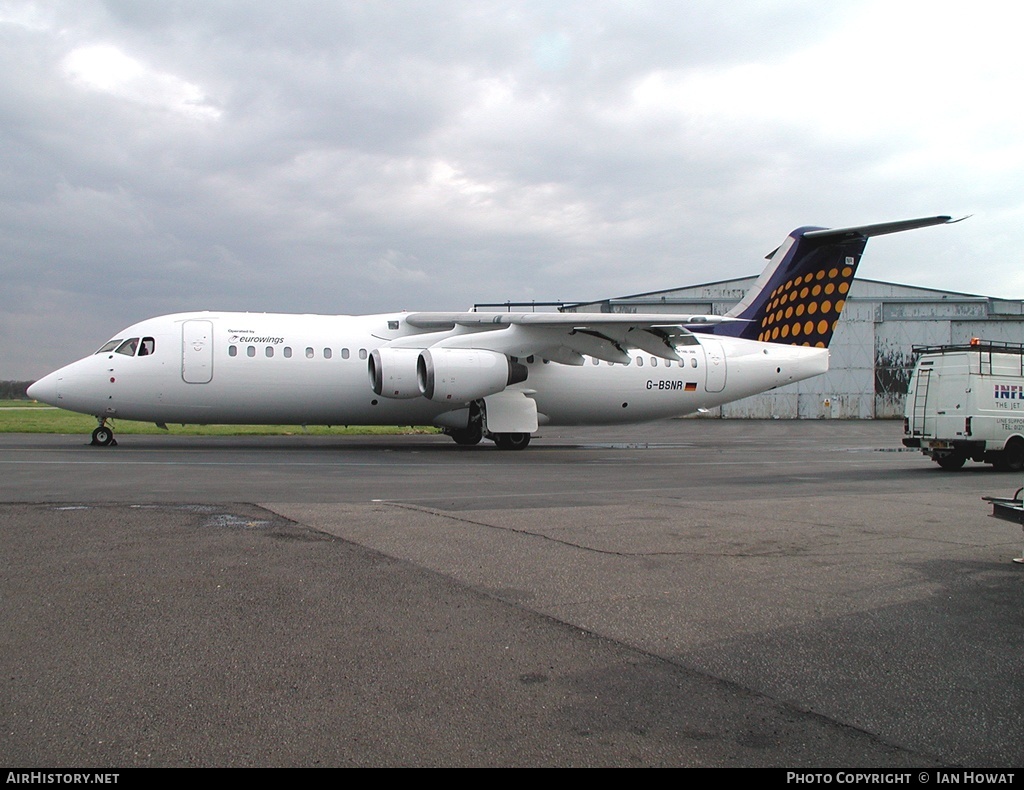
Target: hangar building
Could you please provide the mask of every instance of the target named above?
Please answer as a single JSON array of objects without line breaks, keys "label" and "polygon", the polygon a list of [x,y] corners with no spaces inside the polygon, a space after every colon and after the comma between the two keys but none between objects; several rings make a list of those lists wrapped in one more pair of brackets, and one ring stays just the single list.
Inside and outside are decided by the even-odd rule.
[{"label": "hangar building", "polygon": [[[831,365],[828,374],[719,407],[708,415],[730,418],[829,418],[848,419],[901,418],[913,361],[912,346],[923,344],[967,343],[972,337],[1024,344],[1024,302],[855,278],[830,347]],[[566,306],[566,310],[586,312],[659,312],[723,314],[739,302],[758,277],[754,276]]]}]

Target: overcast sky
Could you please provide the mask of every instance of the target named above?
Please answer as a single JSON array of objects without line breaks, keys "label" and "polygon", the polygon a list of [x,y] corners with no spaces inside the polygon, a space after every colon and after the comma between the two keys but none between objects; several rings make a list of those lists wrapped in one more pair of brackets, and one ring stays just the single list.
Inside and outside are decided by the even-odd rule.
[{"label": "overcast sky", "polygon": [[0,0],[0,272],[0,378],[35,378],[92,351],[128,324],[153,315],[194,309],[345,313],[468,308],[477,301],[594,299],[755,274],[791,228],[808,224],[833,227],[939,214],[975,215],[964,223],[871,240],[859,274],[867,278],[1013,298],[1024,298],[1024,124],[1020,3],[874,0],[718,0],[542,2],[471,0],[229,2]]}]

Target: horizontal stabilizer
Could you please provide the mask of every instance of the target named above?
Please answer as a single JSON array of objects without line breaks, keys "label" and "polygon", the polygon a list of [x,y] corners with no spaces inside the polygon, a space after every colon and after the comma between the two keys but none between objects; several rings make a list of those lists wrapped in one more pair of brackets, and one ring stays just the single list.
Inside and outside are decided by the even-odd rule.
[{"label": "horizontal stabilizer", "polygon": [[952,224],[968,218],[966,217],[954,219],[947,215],[934,217],[897,221],[845,228],[810,230],[803,234],[805,238],[814,239],[831,239],[838,240],[861,237],[866,238],[894,233],[941,224]]}]

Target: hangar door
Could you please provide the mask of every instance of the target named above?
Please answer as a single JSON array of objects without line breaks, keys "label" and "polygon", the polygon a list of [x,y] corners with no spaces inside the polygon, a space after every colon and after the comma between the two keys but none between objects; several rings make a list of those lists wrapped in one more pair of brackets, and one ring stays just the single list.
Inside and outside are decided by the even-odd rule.
[{"label": "hangar door", "polygon": [[212,322],[205,320],[189,320],[182,323],[182,378],[187,383],[207,383],[212,380],[213,364],[213,327]]}]

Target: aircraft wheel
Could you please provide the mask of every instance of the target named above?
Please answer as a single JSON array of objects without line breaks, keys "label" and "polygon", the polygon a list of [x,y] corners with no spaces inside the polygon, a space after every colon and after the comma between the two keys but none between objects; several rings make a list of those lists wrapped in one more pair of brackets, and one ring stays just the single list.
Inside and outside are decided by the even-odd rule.
[{"label": "aircraft wheel", "polygon": [[506,450],[523,450],[530,444],[531,435],[527,433],[502,433],[494,435],[494,442],[499,449]]},{"label": "aircraft wheel", "polygon": [[966,456],[961,453],[954,452],[934,458],[936,462],[942,469],[949,471],[954,471],[960,469],[965,464]]},{"label": "aircraft wheel", "polygon": [[478,429],[474,431],[471,427],[466,429],[453,429],[448,433],[456,443],[461,446],[472,446],[480,443],[483,437],[482,432]]},{"label": "aircraft wheel", "polygon": [[100,426],[95,429],[92,434],[92,444],[98,446],[110,446],[116,444],[112,430],[105,426]]}]

